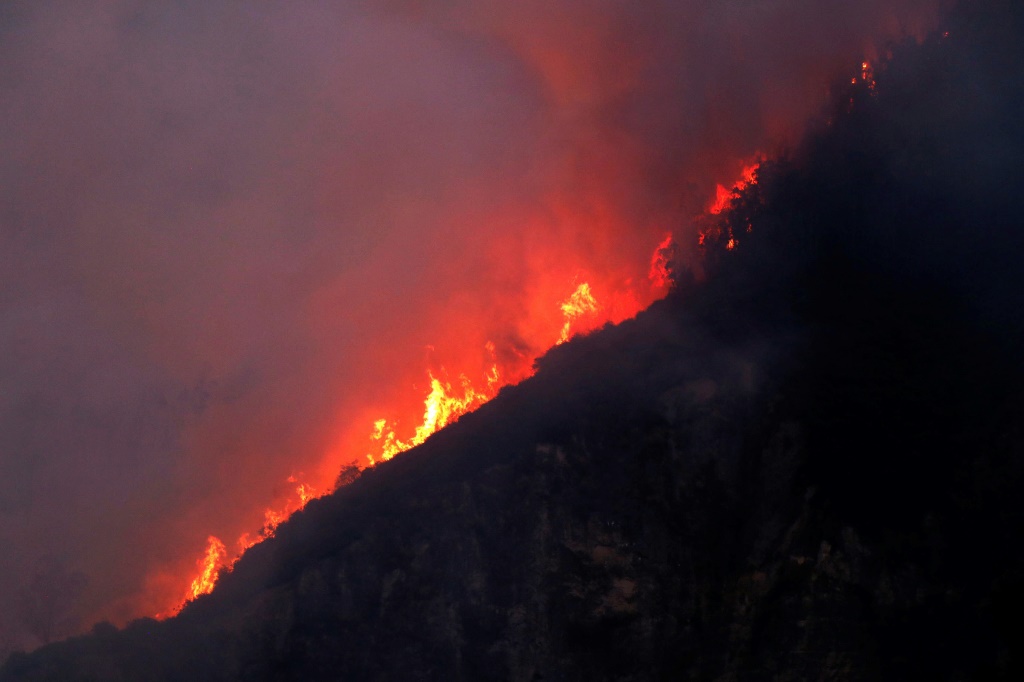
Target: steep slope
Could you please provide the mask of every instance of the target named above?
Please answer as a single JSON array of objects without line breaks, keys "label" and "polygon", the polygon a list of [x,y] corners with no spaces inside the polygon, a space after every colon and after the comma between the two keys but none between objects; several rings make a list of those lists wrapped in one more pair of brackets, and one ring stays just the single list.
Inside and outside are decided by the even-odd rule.
[{"label": "steep slope", "polygon": [[[791,157],[764,164],[759,180],[707,234],[704,284],[681,283],[676,293],[633,320],[557,348],[542,359],[538,374],[414,449],[311,505],[244,557],[213,593],[168,622],[139,621],[120,632],[101,626],[91,635],[12,657],[0,671],[1,680],[272,679],[432,680],[879,679],[1020,679],[1022,645],[1012,625],[1024,602],[1019,491],[1024,480],[1023,385],[1024,233],[1018,213],[1024,80],[1020,8],[991,3],[954,14],[947,37],[899,47],[873,87],[862,81],[838,93],[836,109]],[[730,228],[742,238],[734,251],[717,238]]]}]

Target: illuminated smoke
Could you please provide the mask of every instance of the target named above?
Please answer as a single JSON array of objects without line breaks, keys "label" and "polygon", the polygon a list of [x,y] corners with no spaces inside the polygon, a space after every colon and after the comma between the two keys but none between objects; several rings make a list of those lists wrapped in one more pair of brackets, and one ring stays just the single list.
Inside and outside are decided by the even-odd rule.
[{"label": "illuminated smoke", "polygon": [[8,614],[39,559],[53,555],[90,580],[74,606],[83,625],[168,611],[188,591],[210,538],[258,540],[313,494],[331,489],[342,465],[365,461],[379,419],[381,438],[406,443],[416,440],[426,396],[437,396],[436,425],[531,372],[533,359],[560,338],[566,320],[560,306],[582,281],[601,308],[595,324],[626,319],[664,293],[668,281],[651,275],[652,253],[672,231],[680,260],[691,258],[697,246],[691,219],[758,154],[794,138],[823,101],[828,80],[877,58],[879,41],[929,27],[936,2],[622,2],[602,1],[286,3],[109,1],[8,3],[0,14],[0,462],[1,613]]}]

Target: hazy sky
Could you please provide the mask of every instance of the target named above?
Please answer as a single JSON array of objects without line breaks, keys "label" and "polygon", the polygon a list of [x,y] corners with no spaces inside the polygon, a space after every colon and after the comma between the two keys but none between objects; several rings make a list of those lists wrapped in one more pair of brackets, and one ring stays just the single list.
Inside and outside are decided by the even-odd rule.
[{"label": "hazy sky", "polygon": [[751,156],[792,140],[824,100],[828,80],[849,73],[884,40],[929,27],[936,1],[701,0],[695,1],[388,0],[359,2],[91,1],[7,0],[0,13],[0,637],[31,645],[22,602],[36,575],[82,573],[87,585],[62,614],[86,627],[104,616],[116,622],[161,611],[213,533],[230,539],[260,523],[259,509],[284,492],[293,473],[328,479],[340,463],[363,458],[356,444],[384,408],[418,402],[425,366],[484,359],[483,343],[493,340],[498,355],[538,351],[553,342],[538,331],[558,316],[557,303],[580,277],[596,280],[606,300],[650,300],[645,278],[651,252],[668,230],[689,245],[688,221]]}]

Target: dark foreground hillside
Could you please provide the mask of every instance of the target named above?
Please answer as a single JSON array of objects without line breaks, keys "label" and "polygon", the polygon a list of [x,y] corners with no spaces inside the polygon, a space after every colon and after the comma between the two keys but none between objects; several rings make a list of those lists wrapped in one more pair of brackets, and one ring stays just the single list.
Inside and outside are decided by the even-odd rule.
[{"label": "dark foreground hillside", "polygon": [[214,591],[171,622],[138,621],[122,631],[99,625],[92,634],[9,658],[0,680],[725,680],[1024,679],[1017,622],[1024,611],[1024,506],[1018,501],[1024,480],[1024,234],[1020,208],[1024,59],[1019,8],[990,3],[954,15],[947,37],[897,49],[873,91],[863,82],[837,94],[837,108],[790,158],[765,163],[759,185],[745,192],[717,230],[741,235],[739,248],[729,252],[711,228],[705,253],[706,283],[695,285],[682,273],[678,292],[632,321],[557,348],[543,359],[538,374],[420,446],[311,505],[245,557]]}]

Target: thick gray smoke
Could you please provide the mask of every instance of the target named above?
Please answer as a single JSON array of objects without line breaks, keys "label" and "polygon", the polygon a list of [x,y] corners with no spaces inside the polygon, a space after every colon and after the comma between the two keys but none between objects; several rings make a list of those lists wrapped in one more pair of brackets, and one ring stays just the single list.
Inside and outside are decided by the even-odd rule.
[{"label": "thick gray smoke", "polygon": [[643,276],[651,250],[668,228],[687,241],[686,219],[702,209],[715,184],[733,178],[744,160],[794,138],[823,101],[826,85],[892,38],[924,32],[935,19],[935,1],[704,0],[699,2],[386,0],[348,3],[115,0],[73,2],[13,0],[0,8],[0,639],[27,647],[109,618],[117,622],[168,608],[166,585],[190,567],[211,533],[233,538],[292,474],[344,461],[335,450],[351,433],[365,433],[374,407],[407,395],[429,344],[528,344],[522,325],[545,278],[585,269],[622,280]]}]

